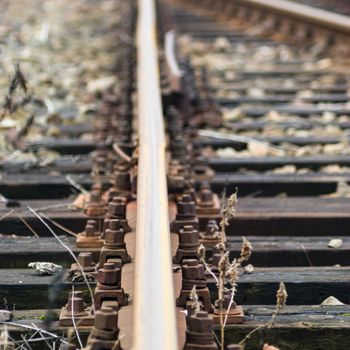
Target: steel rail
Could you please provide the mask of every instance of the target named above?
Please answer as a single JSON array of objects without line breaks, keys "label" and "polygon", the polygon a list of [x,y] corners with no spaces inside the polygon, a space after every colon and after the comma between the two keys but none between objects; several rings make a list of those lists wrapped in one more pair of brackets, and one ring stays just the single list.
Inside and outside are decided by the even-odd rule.
[{"label": "steel rail", "polygon": [[183,73],[178,64],[176,56],[176,34],[174,30],[168,31],[165,35],[165,52],[166,64],[169,72],[170,86],[172,91],[178,92],[182,90],[181,83]]},{"label": "steel rail", "polygon": [[323,28],[345,34],[350,34],[350,17],[313,7],[285,0],[233,0],[232,4],[242,5],[254,8],[258,8],[265,11],[270,11],[289,18],[307,23],[312,25],[316,25]]},{"label": "steel rail", "polygon": [[133,350],[149,350],[162,349],[173,350],[178,349],[173,281],[172,276],[171,247],[169,225],[168,202],[165,153],[166,143],[162,110],[158,60],[156,17],[154,0],[138,0],[137,42],[137,86],[139,153],[138,166],[137,208],[134,303]]}]

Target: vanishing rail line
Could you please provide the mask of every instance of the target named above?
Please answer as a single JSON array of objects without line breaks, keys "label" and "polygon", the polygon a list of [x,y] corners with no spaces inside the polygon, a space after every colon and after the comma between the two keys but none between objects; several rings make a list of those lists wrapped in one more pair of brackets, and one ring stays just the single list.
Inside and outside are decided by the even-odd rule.
[{"label": "vanishing rail line", "polygon": [[134,327],[133,337],[135,349],[178,349],[174,300],[174,291],[172,279],[171,253],[166,172],[166,149],[165,128],[163,120],[159,74],[158,53],[158,48],[156,40],[157,22],[155,2],[151,0],[145,1],[140,0],[139,5],[139,15],[137,32],[138,52],[138,120],[139,150],[138,167],[136,245],[136,268]]},{"label": "vanishing rail line", "polygon": [[[350,34],[350,18],[286,1],[171,1],[139,0],[137,24],[131,22],[123,37],[126,50],[120,74],[123,87],[118,97],[107,93],[96,125],[65,126],[60,129],[67,139],[43,140],[27,147],[31,149],[49,148],[59,151],[62,156],[47,166],[25,162],[2,164],[1,192],[9,199],[1,208],[0,295],[16,305],[14,324],[7,327],[16,339],[28,324],[44,325],[37,318],[55,312],[49,331],[59,335],[62,348],[77,348],[64,340],[69,329],[76,328],[80,336],[70,342],[84,341],[89,349],[241,349],[242,339],[247,349],[261,349],[266,343],[297,348],[345,349],[349,341],[349,309],[348,305],[350,236],[350,163],[348,150],[350,118],[348,99],[350,71],[341,63],[348,46],[336,51],[333,67],[332,49]],[[54,283],[51,277],[37,275],[26,268],[29,262],[46,260],[63,265],[64,276]],[[228,195],[238,190],[237,212],[223,231],[219,224],[227,204],[219,199],[224,188]],[[276,291],[284,281],[288,294],[287,305],[280,310],[271,328],[265,325],[276,311]],[[61,237],[61,246],[27,206],[32,208]],[[301,48],[289,36],[295,30],[311,44]],[[239,276],[236,295],[228,277],[234,267]],[[75,210],[71,209],[72,199],[68,199],[72,186],[83,192],[74,200]],[[261,23],[263,37],[250,33],[248,28]],[[320,35],[328,38],[320,50],[309,48],[320,41]],[[270,39],[279,28],[284,28],[280,42]],[[94,141],[78,139],[85,132],[94,132]],[[133,85],[136,85],[136,121],[133,115]],[[249,249],[251,242],[254,251],[248,262],[242,248]],[[331,296],[339,300],[327,305],[319,305]],[[93,290],[92,300],[84,279],[86,275]],[[24,237],[39,231],[40,238]],[[72,264],[72,253],[77,256],[78,264]],[[129,41],[134,37],[137,55]],[[222,339],[223,317],[227,322]],[[252,330],[254,334],[248,341],[245,337]]]}]

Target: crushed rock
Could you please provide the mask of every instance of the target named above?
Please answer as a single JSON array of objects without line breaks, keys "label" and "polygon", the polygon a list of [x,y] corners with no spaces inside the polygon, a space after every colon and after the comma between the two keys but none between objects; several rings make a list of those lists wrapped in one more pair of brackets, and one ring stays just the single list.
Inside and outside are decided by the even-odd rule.
[{"label": "crushed rock", "polygon": [[332,306],[341,305],[346,305],[340,301],[336,298],[332,296],[331,296],[327,298],[321,303],[321,306],[327,306],[334,305]]},{"label": "crushed rock", "polygon": [[28,267],[35,269],[39,274],[40,275],[52,275],[56,273],[56,272],[60,272],[62,270],[62,266],[49,262],[32,262],[28,264]]}]

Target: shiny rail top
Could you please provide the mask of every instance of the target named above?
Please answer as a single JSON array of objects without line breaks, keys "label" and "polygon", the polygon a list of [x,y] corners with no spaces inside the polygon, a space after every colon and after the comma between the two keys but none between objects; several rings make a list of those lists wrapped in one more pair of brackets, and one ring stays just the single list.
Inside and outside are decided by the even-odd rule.
[{"label": "shiny rail top", "polygon": [[180,92],[182,89],[181,84],[181,80],[183,73],[180,68],[177,61],[176,54],[176,35],[175,31],[170,31],[165,34],[165,51],[166,65],[168,70],[168,74],[170,81],[170,87],[173,92]]},{"label": "shiny rail top", "polygon": [[271,11],[290,18],[308,23],[312,25],[316,25],[326,29],[339,32],[348,35],[350,34],[350,17],[331,12],[317,8],[308,6],[290,1],[284,0],[232,0],[233,5],[234,4],[249,6],[259,8],[267,11]]},{"label": "shiny rail top", "polygon": [[133,350],[173,350],[178,349],[177,340],[174,292],[173,288],[171,254],[168,209],[168,201],[166,177],[165,154],[166,145],[162,112],[158,59],[157,51],[156,18],[154,0],[139,0],[137,31],[137,57],[138,61],[137,78],[138,111],[139,149],[137,202],[136,252],[135,261],[135,284]]}]

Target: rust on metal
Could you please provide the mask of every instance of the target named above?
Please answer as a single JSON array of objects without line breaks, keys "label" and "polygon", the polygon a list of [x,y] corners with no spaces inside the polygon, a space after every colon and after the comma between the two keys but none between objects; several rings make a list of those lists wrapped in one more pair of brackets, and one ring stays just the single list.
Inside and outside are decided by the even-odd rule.
[{"label": "rust on metal", "polygon": [[80,291],[69,292],[68,302],[63,308],[62,306],[61,312],[59,318],[59,322],[60,326],[67,327],[73,327],[73,321],[80,326],[92,326],[94,323],[94,316],[92,312],[91,307],[87,307],[84,302],[83,295],[84,294]]},{"label": "rust on metal", "polygon": [[114,262],[107,262],[98,270],[97,277],[97,284],[95,290],[94,297],[95,309],[98,310],[102,307],[102,303],[105,301],[117,301],[119,306],[124,306],[128,304],[128,295],[124,291],[121,285],[121,279],[122,269],[115,266]]},{"label": "rust on metal", "polygon": [[196,205],[192,198],[190,194],[184,194],[181,198],[177,203],[177,211],[175,219],[170,225],[171,232],[178,232],[180,228],[189,225],[195,229],[199,229],[199,223],[198,219],[196,215]]},{"label": "rust on metal", "polygon": [[198,259],[199,237],[199,232],[192,227],[194,226],[187,225],[179,230],[179,245],[176,254],[173,258],[173,263],[177,264],[181,264],[184,259]]},{"label": "rust on metal", "polygon": [[188,259],[183,262],[182,269],[182,286],[180,294],[176,302],[176,306],[182,307],[186,307],[186,304],[190,297],[193,287],[196,287],[196,291],[198,295],[199,299],[203,304],[205,311],[212,313],[213,311],[213,307],[211,303],[211,299],[208,287],[207,286],[205,272],[205,267],[201,264],[195,259]]}]

